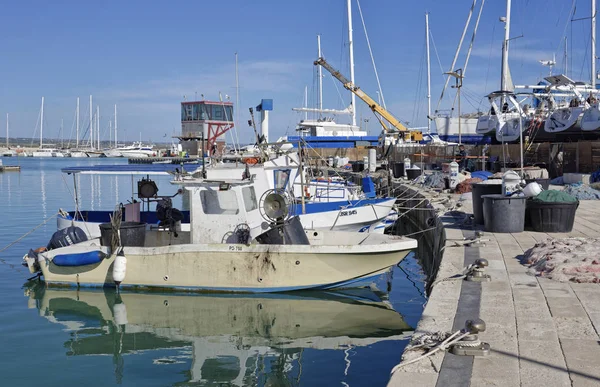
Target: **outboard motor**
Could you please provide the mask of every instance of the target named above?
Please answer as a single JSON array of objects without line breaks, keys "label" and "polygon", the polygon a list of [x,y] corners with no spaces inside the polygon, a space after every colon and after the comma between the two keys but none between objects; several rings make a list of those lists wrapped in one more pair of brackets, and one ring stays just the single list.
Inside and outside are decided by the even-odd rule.
[{"label": "outboard motor", "polygon": [[69,226],[69,227],[56,231],[52,236],[46,248],[47,250],[58,249],[56,248],[64,247],[82,242],[89,240],[84,230],[78,227],[74,226]]},{"label": "outboard motor", "polygon": [[171,231],[175,231],[175,227],[176,223],[182,221],[184,217],[182,212],[177,209],[172,207],[172,200],[169,198],[164,198],[158,202],[156,208],[157,218],[159,221],[159,226],[167,228]]}]

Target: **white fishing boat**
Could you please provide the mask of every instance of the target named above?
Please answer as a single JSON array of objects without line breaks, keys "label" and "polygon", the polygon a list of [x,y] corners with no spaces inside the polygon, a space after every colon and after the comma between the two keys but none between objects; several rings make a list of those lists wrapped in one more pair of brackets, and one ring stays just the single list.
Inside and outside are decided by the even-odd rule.
[{"label": "white fishing boat", "polygon": [[[84,231],[75,227],[54,236],[49,246],[65,246],[35,253],[31,251],[24,259],[31,272],[40,272],[46,283],[85,286],[158,287],[235,292],[273,292],[306,289],[327,289],[347,286],[369,280],[387,271],[417,246],[416,241],[408,238],[371,233],[359,233],[303,229],[298,217],[292,216],[294,203],[279,190],[270,190],[267,181],[248,174],[241,179],[221,180],[202,179],[182,184],[190,197],[190,230],[184,230],[180,225],[182,214],[170,218],[171,211],[162,210],[161,225],[138,224],[134,242],[117,241],[109,236],[105,225],[100,238],[88,239]],[[167,197],[157,197],[151,181],[143,179],[139,190],[142,200],[149,201]],[[119,230],[120,214],[112,219],[114,231]],[[259,198],[256,193],[265,192]],[[82,242],[67,245],[78,240]],[[140,214],[132,214],[139,219]]]},{"label": "white fishing boat", "polygon": [[[268,378],[267,374],[297,375],[300,379],[303,349],[344,351],[350,348],[371,346],[381,342],[408,340],[412,329],[399,313],[395,311],[375,293],[367,289],[354,290],[350,292],[296,292],[292,294],[252,295],[204,295],[166,294],[83,290],[47,288],[38,283],[26,287],[27,305],[54,326],[56,332],[66,331],[65,339],[57,344],[69,349],[68,356],[74,358],[88,356],[110,356],[122,365],[120,372],[126,375],[135,358],[150,353],[153,360],[145,370],[148,377],[168,372],[169,367],[180,367],[182,361],[191,365],[185,373],[185,384],[211,385],[217,382],[231,386],[257,385],[257,379]],[[342,378],[353,364],[339,356],[336,374]],[[113,364],[108,361],[106,370],[96,369],[112,373]],[[256,366],[265,363],[272,364],[267,370]],[[124,355],[130,360],[122,362]]]},{"label": "white fishing boat", "polygon": [[[232,163],[206,163],[205,172],[208,179],[236,179],[243,175],[252,175],[256,181],[261,181],[261,186],[288,192],[295,202],[302,205],[293,206],[294,215],[298,215],[304,227],[314,229],[325,229],[341,231],[383,232],[382,224],[390,220],[396,199],[391,197],[376,197],[373,183],[370,178],[364,178],[362,186],[332,178],[309,179],[306,170],[304,175],[299,174],[300,165],[297,153],[293,152],[258,165],[237,167]],[[176,164],[154,164],[153,165],[87,166],[63,169],[64,173],[112,175],[119,174],[142,175],[170,175],[180,168]],[[111,211],[77,209],[73,211],[59,213],[57,220],[58,230],[75,225],[85,230],[89,237],[100,237],[99,225],[110,221]],[[181,176],[172,183],[180,185],[193,184],[198,181],[202,181],[202,166],[194,171]],[[156,211],[142,211],[140,220],[150,223],[157,223]],[[189,230],[190,216],[189,211],[183,211],[182,227]],[[257,191],[256,195],[260,197],[265,191]]]}]

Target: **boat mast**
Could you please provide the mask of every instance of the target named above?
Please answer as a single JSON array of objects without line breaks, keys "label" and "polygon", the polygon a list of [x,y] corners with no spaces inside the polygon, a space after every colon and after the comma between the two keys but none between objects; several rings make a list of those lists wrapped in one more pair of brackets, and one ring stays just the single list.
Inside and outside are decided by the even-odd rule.
[{"label": "boat mast", "polygon": [[427,100],[428,104],[427,123],[427,133],[430,134],[431,126],[431,85],[430,62],[430,53],[429,30],[429,13],[425,13],[426,29],[426,44],[427,66]]},{"label": "boat mast", "polygon": [[595,89],[596,83],[596,42],[595,44],[596,38],[596,0],[591,0],[591,43],[591,85],[592,89]]},{"label": "boat mast", "polygon": [[89,100],[89,118],[90,138],[90,146],[92,150],[94,149],[93,132],[93,114],[92,95],[90,95]]},{"label": "boat mast", "polygon": [[510,35],[510,24],[511,4],[511,0],[507,0],[506,13],[505,20],[505,31],[502,52],[501,80],[501,91],[507,91],[508,85],[508,50]]},{"label": "boat mast", "polygon": [[[322,68],[321,66],[317,66],[318,70],[318,89],[319,94],[318,95],[319,99],[318,104],[319,111],[323,109],[323,95],[322,74]],[[318,51],[318,58],[322,58],[321,45],[321,35],[319,34],[317,35]],[[319,115],[319,119],[321,115],[321,113],[320,112]]]},{"label": "boat mast", "polygon": [[[308,109],[308,97],[307,86],[305,86],[304,93],[304,108]],[[306,109],[305,114],[305,121],[308,120],[308,112]]]},{"label": "boat mast", "polygon": [[115,103],[114,108],[114,142],[115,150],[118,146],[117,139],[117,106]]},{"label": "boat mast", "polygon": [[9,113],[7,113],[6,116],[6,144],[7,150],[9,147]]},{"label": "boat mast", "polygon": [[97,104],[96,115],[96,127],[97,145],[97,149],[100,150],[100,124],[99,111],[99,107]]},{"label": "boat mast", "polygon": [[80,112],[80,100],[78,96],[77,98],[76,117],[76,149],[79,149],[79,138]]},{"label": "boat mast", "polygon": [[[477,0],[473,0],[462,34],[451,65],[449,72],[454,72],[456,63],[470,22]],[[447,89],[450,78],[450,76],[447,76],[440,97],[437,103],[436,113],[439,111],[442,100],[445,94],[446,89]]]},{"label": "boat mast", "polygon": [[[235,66],[236,88],[236,95],[235,118],[235,125],[240,125],[239,116],[239,109],[240,105],[239,98],[239,83],[238,60],[238,54],[236,51],[235,56]],[[236,152],[239,151],[240,145],[241,147],[239,137],[237,131],[237,127],[234,127],[235,140],[238,145],[234,144],[234,149]]]},{"label": "boat mast", "polygon": [[[355,85],[354,68],[354,62],[353,41],[352,18],[352,13],[351,0],[347,0],[348,24],[348,40],[349,50],[350,72],[350,81]],[[352,125],[356,127],[356,104],[355,97],[354,93],[351,93],[352,119]]]},{"label": "boat mast", "polygon": [[43,146],[43,141],[42,143],[43,135],[43,130],[44,112],[44,97],[42,97],[41,111],[40,130],[40,148],[44,147]]},{"label": "boat mast", "polygon": [[64,127],[64,118],[61,118],[61,125],[60,130],[61,136],[60,134],[61,142],[61,148],[64,148],[64,131],[63,133]]}]

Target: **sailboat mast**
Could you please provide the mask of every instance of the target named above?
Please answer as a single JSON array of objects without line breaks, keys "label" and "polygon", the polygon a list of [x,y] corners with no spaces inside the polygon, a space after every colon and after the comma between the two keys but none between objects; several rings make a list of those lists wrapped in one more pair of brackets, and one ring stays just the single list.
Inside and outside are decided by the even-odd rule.
[{"label": "sailboat mast", "polygon": [[60,130],[61,136],[60,134],[61,142],[61,148],[64,148],[64,131],[63,133],[64,127],[64,120],[65,119],[61,118],[61,125]]},{"label": "sailboat mast", "polygon": [[[317,65],[318,69],[318,89],[319,95],[318,108],[321,112],[323,108],[323,95],[322,74],[322,67]],[[321,35],[317,35],[318,51],[318,58],[322,58],[321,45]],[[321,114],[320,112],[319,115]]]},{"label": "sailboat mast", "polygon": [[[307,86],[305,86],[304,93],[304,108],[307,108],[308,106],[308,99]],[[308,111],[305,111],[305,120],[308,120]]]},{"label": "sailboat mast", "polygon": [[510,24],[511,4],[511,0],[507,0],[506,14],[505,21],[505,31],[503,44],[502,57],[501,89],[503,91],[507,91],[508,85],[508,50],[510,35]]},{"label": "sailboat mast", "polygon": [[44,112],[44,97],[42,97],[41,111],[40,128],[40,148],[44,147],[43,146],[43,140],[42,142],[43,136],[43,130]]},{"label": "sailboat mast", "polygon": [[426,45],[427,67],[427,100],[428,104],[427,123],[427,133],[429,134],[431,130],[431,82],[430,59],[430,52],[429,29],[429,13],[425,13],[426,29]]},{"label": "sailboat mast", "polygon": [[114,145],[116,149],[118,147],[117,142],[117,106],[115,103],[114,108]]},{"label": "sailboat mast", "polygon": [[96,127],[97,145],[97,149],[100,150],[100,122],[99,111],[99,107],[97,104],[96,115]]},{"label": "sailboat mast", "polygon": [[591,0],[591,60],[591,86],[594,90],[596,86],[596,25],[596,0]]},{"label": "sailboat mast", "polygon": [[76,117],[76,149],[79,149],[79,140],[80,112],[80,100],[78,96],[77,98]]},{"label": "sailboat mast", "polygon": [[6,116],[6,144],[7,150],[9,147],[9,113],[7,113]]},{"label": "sailboat mast", "polygon": [[89,100],[89,118],[90,138],[90,144],[92,151],[94,148],[93,127],[93,114],[92,95],[90,95]]},{"label": "sailboat mast", "polygon": [[[353,40],[352,17],[352,11],[351,0],[347,0],[348,24],[348,39],[349,51],[350,73],[350,79],[353,84],[355,83],[354,70],[354,61]],[[355,97],[354,93],[351,93],[352,119],[352,125],[356,127],[356,104]]]}]

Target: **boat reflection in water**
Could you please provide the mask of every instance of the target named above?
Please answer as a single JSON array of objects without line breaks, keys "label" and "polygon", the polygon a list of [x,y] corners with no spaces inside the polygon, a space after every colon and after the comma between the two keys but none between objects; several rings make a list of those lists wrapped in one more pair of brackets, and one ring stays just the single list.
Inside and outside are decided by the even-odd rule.
[{"label": "boat reflection in water", "polygon": [[[180,382],[192,382],[201,384],[224,383],[228,385],[299,385],[302,365],[302,353],[303,349],[340,350],[371,345],[382,341],[407,339],[410,329],[401,316],[369,289],[355,289],[346,291],[253,295],[198,295],[122,292],[118,294],[113,290],[86,290],[46,288],[43,283],[37,282],[26,287],[30,308],[38,308],[40,316],[63,326],[71,337],[64,344],[67,356],[100,355],[112,355],[116,380],[120,384],[126,369],[126,356],[140,356],[154,350],[153,363],[161,369],[144,369],[146,373],[160,372],[161,377],[165,377],[165,365],[191,362],[190,372],[173,372],[173,378],[185,378]],[[176,356],[165,356],[165,349],[179,350]],[[349,368],[350,361],[341,364],[337,369]],[[338,381],[345,376],[340,373]]]}]

